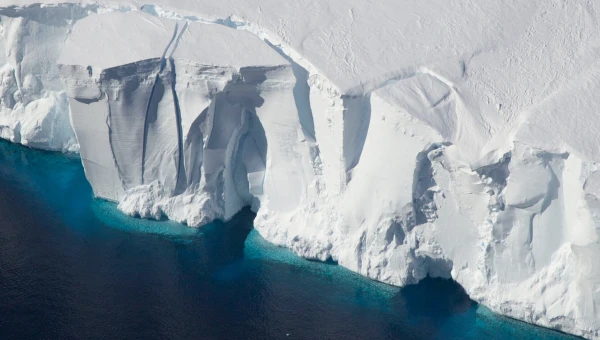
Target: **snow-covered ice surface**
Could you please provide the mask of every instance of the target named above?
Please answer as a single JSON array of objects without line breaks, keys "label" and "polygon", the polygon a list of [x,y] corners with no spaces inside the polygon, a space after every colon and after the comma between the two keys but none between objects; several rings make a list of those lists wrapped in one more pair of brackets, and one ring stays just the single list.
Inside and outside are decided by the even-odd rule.
[{"label": "snow-covered ice surface", "polygon": [[248,204],[258,213],[254,225],[263,237],[308,258],[330,260],[371,278],[396,285],[414,284],[426,276],[451,277],[463,286],[471,297],[501,314],[590,338],[600,338],[600,280],[598,228],[600,224],[600,99],[598,2],[569,0],[456,2],[442,0],[366,1],[330,0],[247,0],[60,1],[0,0],[0,57],[3,61],[0,86],[0,136],[37,148],[80,151],[86,174],[97,196],[116,201],[124,213],[152,218],[169,218],[196,227],[217,218],[227,219]]},{"label": "snow-covered ice surface", "polygon": [[86,16],[88,11],[87,6],[65,6],[47,7],[42,11],[38,5],[20,9],[6,8],[6,3],[1,1],[0,13],[0,137],[29,146],[44,149],[66,151],[77,151],[79,146],[69,120],[69,113],[67,99],[60,83],[59,74],[56,62],[60,54],[65,40],[71,31],[72,23],[76,20]]}]

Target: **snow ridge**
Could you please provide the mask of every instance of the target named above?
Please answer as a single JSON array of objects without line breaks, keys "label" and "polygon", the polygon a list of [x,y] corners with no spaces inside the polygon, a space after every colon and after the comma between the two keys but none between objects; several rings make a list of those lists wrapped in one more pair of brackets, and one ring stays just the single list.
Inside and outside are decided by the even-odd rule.
[{"label": "snow ridge", "polygon": [[[414,284],[426,276],[453,278],[477,301],[504,315],[590,338],[600,338],[600,315],[597,310],[600,275],[593,264],[598,254],[600,160],[594,147],[600,134],[595,118],[597,89],[595,51],[600,42],[594,5],[567,1],[556,7],[551,0],[515,7],[500,0],[472,9],[433,0],[411,4],[411,16],[398,21],[422,28],[437,20],[447,25],[439,32],[387,25],[394,3],[376,3],[371,10],[348,8],[349,2],[333,0],[315,12],[338,18],[329,27],[304,34],[297,27],[312,27],[308,18],[289,19],[267,0],[253,0],[261,10],[257,14],[239,6],[175,7],[166,0],[140,6],[125,1],[98,5],[28,5],[26,0],[17,0],[25,5],[0,8],[0,55],[6,56],[0,86],[0,130],[2,137],[31,146],[59,150],[79,150],[86,174],[97,196],[116,201],[125,213],[146,218],[169,218],[196,227],[217,218],[228,219],[246,205],[256,212],[255,228],[267,239],[308,258],[332,261],[366,276],[395,285]],[[392,30],[403,38],[391,41],[378,60],[369,52],[373,42],[386,37]],[[442,12],[456,18],[464,16],[469,28],[440,16]],[[364,30],[367,22],[381,23],[374,31]],[[537,71],[546,82],[536,82],[530,70]],[[97,33],[92,42],[87,32]]]}]

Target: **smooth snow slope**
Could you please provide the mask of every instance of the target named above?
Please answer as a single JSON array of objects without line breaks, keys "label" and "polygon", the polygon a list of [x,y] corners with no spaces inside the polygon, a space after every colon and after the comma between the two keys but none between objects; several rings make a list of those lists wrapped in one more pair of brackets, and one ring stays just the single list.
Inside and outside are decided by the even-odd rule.
[{"label": "smooth snow slope", "polygon": [[285,6],[274,0],[175,1],[157,0],[150,3],[119,1],[35,3],[5,0],[0,6],[1,39],[6,71],[0,86],[4,137],[33,146],[56,149],[75,149],[74,128],[87,176],[98,196],[117,201],[127,214],[156,218],[165,217],[196,226],[217,218],[229,218],[243,206],[250,204],[257,213],[255,227],[265,238],[308,258],[331,259],[350,269],[380,281],[398,285],[412,284],[427,276],[451,277],[463,285],[472,298],[508,316],[591,338],[600,338],[598,249],[600,180],[598,75],[600,68],[596,57],[600,43],[597,2],[559,1],[490,1],[482,3],[435,1],[288,1]]}]

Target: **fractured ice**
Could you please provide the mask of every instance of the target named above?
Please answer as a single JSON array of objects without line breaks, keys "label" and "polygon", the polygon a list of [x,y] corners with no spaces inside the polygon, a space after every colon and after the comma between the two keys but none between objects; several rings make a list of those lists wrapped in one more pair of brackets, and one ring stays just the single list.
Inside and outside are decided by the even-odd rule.
[{"label": "fractured ice", "polygon": [[83,5],[73,0],[63,2],[17,0],[0,4],[0,137],[34,147],[80,152],[87,177],[97,196],[117,202],[124,213],[149,218],[169,218],[196,228],[215,219],[229,219],[245,205],[257,212],[255,227],[268,241],[293,249],[299,256],[323,260],[333,259],[346,268],[390,284],[407,285],[429,276],[453,278],[477,301],[504,315],[591,338],[600,338],[600,279],[598,229],[600,225],[599,78],[597,49],[600,44],[597,4],[572,1],[511,2],[498,0],[474,7],[446,1],[367,2],[340,0],[289,1],[285,6],[274,0],[173,1],[159,0],[142,6],[125,0]]}]

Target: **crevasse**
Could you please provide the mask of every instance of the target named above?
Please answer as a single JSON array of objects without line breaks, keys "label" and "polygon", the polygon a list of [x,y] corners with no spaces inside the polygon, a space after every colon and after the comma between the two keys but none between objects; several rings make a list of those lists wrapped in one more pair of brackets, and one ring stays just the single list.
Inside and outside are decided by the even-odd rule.
[{"label": "crevasse", "polygon": [[[292,249],[300,256],[323,260],[332,259],[347,268],[374,279],[397,285],[414,284],[426,276],[452,278],[461,284],[472,298],[497,312],[529,322],[592,338],[600,337],[600,316],[596,311],[600,275],[594,263],[598,255],[598,160],[595,151],[587,146],[593,139],[594,70],[579,82],[571,79],[590,65],[586,48],[596,37],[583,37],[571,64],[552,69],[554,82],[538,92],[527,89],[527,95],[503,86],[503,75],[511,72],[503,61],[528,63],[514,56],[529,56],[529,38],[522,31],[552,17],[557,7],[521,8],[532,19],[499,36],[494,49],[471,45],[475,39],[454,42],[469,54],[429,60],[423,64],[407,63],[367,78],[361,75],[353,85],[324,59],[358,74],[363,52],[359,33],[354,37],[343,36],[344,30],[333,30],[330,37],[345,42],[325,57],[303,48],[317,43],[309,36],[299,45],[284,27],[274,33],[268,12],[258,19],[238,8],[240,15],[204,15],[197,9],[171,7],[161,4],[137,6],[124,2],[98,5],[67,4],[0,7],[2,75],[0,86],[0,136],[32,147],[78,152],[96,196],[119,202],[119,208],[127,214],[156,219],[165,217],[196,227],[216,219],[229,219],[245,205],[257,212],[255,227],[267,240]],[[581,113],[564,119],[572,104]],[[336,49],[357,50],[340,59]],[[328,10],[339,11],[346,6],[333,1]],[[349,24],[361,25],[354,10]],[[578,42],[565,39],[566,51]],[[546,66],[544,57],[536,57],[541,68]],[[596,12],[580,9],[588,18]],[[404,63],[403,51],[394,51]],[[508,10],[493,15],[514,15]],[[550,14],[538,17],[538,9]]]}]

